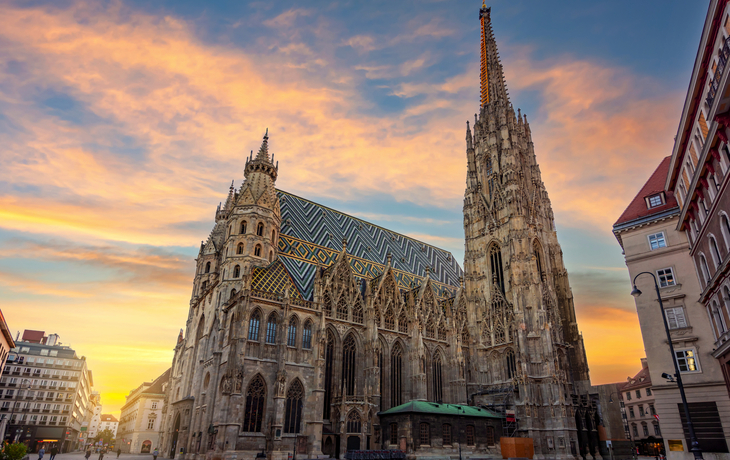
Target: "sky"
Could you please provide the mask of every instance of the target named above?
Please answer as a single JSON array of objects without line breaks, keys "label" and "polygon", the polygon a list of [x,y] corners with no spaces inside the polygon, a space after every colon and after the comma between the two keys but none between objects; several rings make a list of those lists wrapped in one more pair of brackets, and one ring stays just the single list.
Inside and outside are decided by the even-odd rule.
[{"label": "sky", "polygon": [[[216,205],[225,199],[230,183],[241,184],[246,155],[259,147],[263,133],[269,128],[271,150],[279,162],[279,188],[443,248],[463,260],[462,204],[466,174],[465,127],[479,106],[479,1],[172,1],[0,1],[0,305],[12,332],[33,329],[59,334],[62,342],[86,357],[106,413],[118,413],[128,393],[144,381],[150,381],[168,369],[179,330],[185,326],[199,244],[211,231]],[[663,157],[670,154],[709,1],[533,1],[495,0],[491,2],[493,24],[513,105],[528,116],[538,161],[553,207],[594,385],[622,380],[638,371],[644,351],[624,259],[610,228]]]}]

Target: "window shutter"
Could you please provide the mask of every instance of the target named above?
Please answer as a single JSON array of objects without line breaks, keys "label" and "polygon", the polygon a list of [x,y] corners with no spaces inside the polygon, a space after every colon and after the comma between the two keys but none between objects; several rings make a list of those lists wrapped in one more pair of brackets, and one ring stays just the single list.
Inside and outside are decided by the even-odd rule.
[{"label": "window shutter", "polygon": [[668,324],[670,329],[674,329],[678,328],[677,323],[677,321],[674,310],[676,310],[672,308],[668,309],[666,309],[665,312]]},{"label": "window shutter", "polygon": [[678,328],[686,328],[687,324],[683,308],[679,307],[674,309]]}]

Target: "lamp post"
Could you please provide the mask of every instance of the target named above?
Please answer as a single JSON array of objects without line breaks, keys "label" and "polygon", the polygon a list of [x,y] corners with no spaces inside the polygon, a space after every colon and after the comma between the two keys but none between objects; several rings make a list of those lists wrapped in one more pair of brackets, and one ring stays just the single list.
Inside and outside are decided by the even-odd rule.
[{"label": "lamp post", "polygon": [[[20,384],[18,388],[18,392],[15,396],[16,400],[12,401],[12,405],[10,417],[8,419],[8,423],[4,426],[9,427],[13,417],[14,413],[15,406],[17,402],[17,398],[19,398],[19,392],[23,390],[24,389],[31,389],[30,380],[26,379],[21,379]],[[29,382],[27,388],[23,387],[23,382]],[[4,441],[5,433],[5,428],[4,428],[2,436],[2,440]]]},{"label": "lamp post", "polygon": [[638,298],[642,293],[636,285],[636,280],[640,275],[647,274],[651,275],[654,281],[657,297],[659,304],[665,330],[675,370],[675,375],[682,402],[684,412],[690,437],[690,446],[689,450],[693,453],[695,459],[699,460],[704,458],[696,436],[685,394],[681,374],[675,353],[672,340],[665,313],[663,308],[663,304],[656,277],[652,272],[641,272],[635,276],[632,283],[633,287],[631,295]]}]

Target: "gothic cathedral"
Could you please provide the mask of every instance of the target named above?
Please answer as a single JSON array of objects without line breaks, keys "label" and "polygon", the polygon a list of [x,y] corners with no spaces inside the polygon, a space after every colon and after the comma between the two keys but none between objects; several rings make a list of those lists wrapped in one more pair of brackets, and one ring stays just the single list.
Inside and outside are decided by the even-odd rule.
[{"label": "gothic cathedral", "polygon": [[[596,453],[598,413],[591,397],[587,363],[548,197],[540,176],[527,121],[510,104],[490,22],[490,8],[481,7],[481,105],[472,130],[467,122],[466,142],[467,174],[464,204],[465,254],[464,271],[449,252],[275,188],[279,168],[270,152],[268,131],[256,155],[246,159],[242,186],[231,187],[226,201],[216,209],[213,231],[200,247],[186,326],[178,337],[166,396],[160,445],[163,455],[188,459],[235,459],[263,453],[271,460],[281,460],[293,452],[300,456],[342,458],[347,450],[404,450],[414,457],[455,456],[501,458],[499,436],[533,438],[536,458],[570,459]],[[420,425],[381,422],[382,418],[404,414],[420,417]]]}]

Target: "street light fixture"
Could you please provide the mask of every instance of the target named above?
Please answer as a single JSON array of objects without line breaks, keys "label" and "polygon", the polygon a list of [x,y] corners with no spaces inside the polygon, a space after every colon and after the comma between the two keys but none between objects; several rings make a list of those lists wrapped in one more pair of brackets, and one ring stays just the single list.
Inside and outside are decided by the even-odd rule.
[{"label": "street light fixture", "polygon": [[675,375],[682,402],[683,408],[687,422],[687,426],[690,437],[690,446],[689,450],[693,453],[695,460],[703,459],[703,455],[697,439],[688,406],[678,363],[676,357],[670,332],[668,325],[658,284],[655,275],[651,272],[641,272],[634,277],[633,282],[633,289],[630,294],[637,299],[642,293],[636,285],[636,280],[640,275],[647,274],[651,275],[654,281],[657,297],[659,304],[665,330],[675,370]]}]

